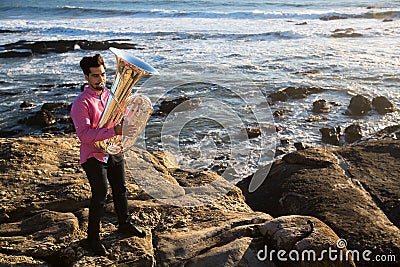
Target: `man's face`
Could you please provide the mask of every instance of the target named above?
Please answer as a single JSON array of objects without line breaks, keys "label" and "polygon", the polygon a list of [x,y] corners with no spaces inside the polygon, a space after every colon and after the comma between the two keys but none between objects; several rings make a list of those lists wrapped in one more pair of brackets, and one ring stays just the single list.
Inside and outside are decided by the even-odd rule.
[{"label": "man's face", "polygon": [[103,65],[99,66],[101,67],[92,67],[91,66],[89,75],[85,75],[86,80],[88,81],[89,87],[95,90],[100,90],[104,89],[100,86],[100,83],[106,83],[106,73],[105,69]]}]

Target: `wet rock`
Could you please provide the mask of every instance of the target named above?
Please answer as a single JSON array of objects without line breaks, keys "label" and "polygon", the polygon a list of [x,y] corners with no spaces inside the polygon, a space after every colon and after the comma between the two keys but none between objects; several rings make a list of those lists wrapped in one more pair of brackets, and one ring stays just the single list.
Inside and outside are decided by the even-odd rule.
[{"label": "wet rock", "polygon": [[167,115],[178,106],[185,102],[190,100],[190,98],[189,98],[185,96],[175,99],[171,100],[163,100],[156,109],[158,109],[157,110],[156,114],[159,115],[165,116]]},{"label": "wet rock", "polygon": [[383,129],[380,130],[373,135],[374,138],[383,139],[383,138],[400,139],[400,125],[391,125],[393,126],[388,126]]},{"label": "wet rock", "polygon": [[279,109],[281,110],[277,110],[273,112],[273,116],[276,117],[282,117],[291,113],[291,110],[285,109]]},{"label": "wet rock", "polygon": [[368,114],[366,113],[371,110],[371,101],[367,98],[364,96],[360,95],[356,95],[351,98],[348,108],[351,112],[351,114],[359,116]]},{"label": "wet rock", "polygon": [[318,100],[314,102],[313,103],[313,107],[312,112],[317,113],[329,112],[331,108],[327,107],[327,103],[326,100]]},{"label": "wet rock", "polygon": [[308,146],[302,142],[295,142],[294,145],[297,151],[298,150],[303,150],[307,148],[309,148],[309,146]]},{"label": "wet rock", "polygon": [[383,96],[379,96],[372,99],[372,105],[376,111],[380,114],[384,115],[384,114],[396,111],[396,109],[393,103],[385,97]]},{"label": "wet rock", "polygon": [[[32,56],[36,54],[59,53],[63,53],[75,50],[75,49],[92,50],[105,50],[114,47],[122,49],[136,49],[136,45],[131,43],[125,43],[113,41],[112,40],[106,41],[73,40],[37,41],[28,41],[22,40],[17,42],[1,45],[2,48],[9,51],[1,53],[0,57],[25,57]],[[21,52],[16,50],[31,50],[28,52]]]},{"label": "wet rock", "polygon": [[24,101],[20,104],[20,108],[30,108],[34,107],[34,105],[26,101]]},{"label": "wet rock", "polygon": [[286,101],[288,99],[288,95],[287,94],[284,90],[280,90],[282,91],[278,91],[270,94],[267,96],[272,99],[270,100],[277,101]]},{"label": "wet rock", "polygon": [[336,127],[328,128],[324,127],[319,130],[322,136],[322,141],[328,144],[339,146],[341,144],[340,139],[340,134],[341,130],[340,127]]},{"label": "wet rock", "polygon": [[331,36],[331,37],[335,38],[339,38],[360,37],[363,35],[359,33],[357,33],[353,30],[355,29],[349,28],[345,29],[336,29]]},{"label": "wet rock", "polygon": [[347,17],[346,16],[332,15],[330,16],[324,16],[319,19],[325,21],[336,20],[343,19],[347,19]]},{"label": "wet rock", "polygon": [[[34,54],[45,54],[49,52],[49,48],[46,43],[47,42],[41,41],[40,41],[32,44],[31,49]],[[65,52],[69,51],[67,50],[69,49],[65,49]]]},{"label": "wet rock", "polygon": [[272,99],[270,100],[277,101],[285,101],[290,98],[295,99],[297,99],[306,98],[308,95],[318,93],[323,91],[324,89],[319,87],[315,87],[311,86],[312,87],[288,87],[283,90],[280,90],[276,92],[269,94],[268,97]]},{"label": "wet rock", "polygon": [[311,115],[304,120],[307,122],[318,122],[331,120],[331,118],[327,116],[315,115]]},{"label": "wet rock", "polygon": [[0,58],[14,58],[25,57],[29,57],[33,56],[33,53],[31,52],[27,52],[11,51],[7,51],[5,52],[1,52],[0,54]]},{"label": "wet rock", "polygon": [[289,139],[281,139],[280,141],[281,145],[285,146],[289,145],[290,141]]},{"label": "wet rock", "polygon": [[353,124],[347,127],[346,127],[344,132],[345,134],[345,139],[347,143],[353,143],[357,141],[361,140],[362,136],[362,132],[361,127],[359,124]]},{"label": "wet rock", "polygon": [[293,73],[296,74],[301,74],[305,75],[312,74],[317,74],[322,73],[318,70],[313,70],[314,69],[310,70],[307,70]]},{"label": "wet rock", "polygon": [[257,128],[253,128],[247,127],[246,130],[247,134],[249,139],[257,138],[258,136],[262,135],[262,133],[261,129]]},{"label": "wet rock", "polygon": [[37,111],[35,115],[26,119],[27,120],[23,120],[20,122],[24,122],[28,125],[33,126],[39,126],[43,128],[49,126],[53,125],[56,121],[56,117],[53,114],[53,113],[47,110],[39,110],[41,111]]},{"label": "wet rock", "polygon": [[59,102],[61,103],[44,103],[41,108],[41,110],[53,111],[57,109],[64,108],[68,107],[67,106],[67,104],[63,102]]},{"label": "wet rock", "polygon": [[2,29],[1,28],[0,33],[4,34],[5,33],[19,33],[23,31],[18,30],[12,30],[6,29]]},{"label": "wet rock", "polygon": [[0,138],[2,138],[14,136],[19,134],[24,130],[20,129],[15,129],[11,130],[0,130]]}]

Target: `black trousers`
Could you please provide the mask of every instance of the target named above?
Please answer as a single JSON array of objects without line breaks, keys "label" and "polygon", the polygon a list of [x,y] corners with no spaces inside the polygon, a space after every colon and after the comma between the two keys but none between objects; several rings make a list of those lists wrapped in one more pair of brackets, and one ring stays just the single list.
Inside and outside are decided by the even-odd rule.
[{"label": "black trousers", "polygon": [[81,165],[85,171],[89,181],[92,193],[89,209],[88,234],[88,239],[94,239],[99,238],[100,228],[100,221],[104,214],[104,207],[108,190],[108,181],[111,187],[115,212],[116,212],[118,219],[120,225],[127,222],[130,216],[127,201],[127,191],[125,179],[124,161],[122,153],[117,155],[110,155],[107,163],[101,162],[94,158],[89,159]]}]

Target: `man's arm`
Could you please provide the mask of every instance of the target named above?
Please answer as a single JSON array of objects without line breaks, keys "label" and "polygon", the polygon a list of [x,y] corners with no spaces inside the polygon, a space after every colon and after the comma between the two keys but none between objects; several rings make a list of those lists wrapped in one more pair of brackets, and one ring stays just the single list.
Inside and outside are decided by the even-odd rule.
[{"label": "man's arm", "polygon": [[[71,112],[71,117],[74,123],[76,131],[78,137],[82,143],[93,143],[111,138],[117,134],[119,129],[117,128],[117,132],[112,128],[101,128],[99,129],[91,127],[91,123],[89,115],[89,111],[87,105],[82,102],[77,102],[72,105]],[[122,128],[121,131],[122,133]]]}]

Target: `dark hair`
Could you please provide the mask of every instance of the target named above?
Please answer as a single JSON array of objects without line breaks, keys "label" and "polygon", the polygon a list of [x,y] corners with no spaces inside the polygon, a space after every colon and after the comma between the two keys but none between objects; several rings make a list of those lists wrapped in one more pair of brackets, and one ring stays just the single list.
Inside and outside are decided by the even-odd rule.
[{"label": "dark hair", "polygon": [[80,66],[82,70],[85,75],[89,75],[90,73],[90,68],[93,67],[100,67],[102,64],[106,70],[106,67],[103,59],[100,54],[96,54],[95,56],[91,57],[83,57],[81,61],[80,62]]}]

